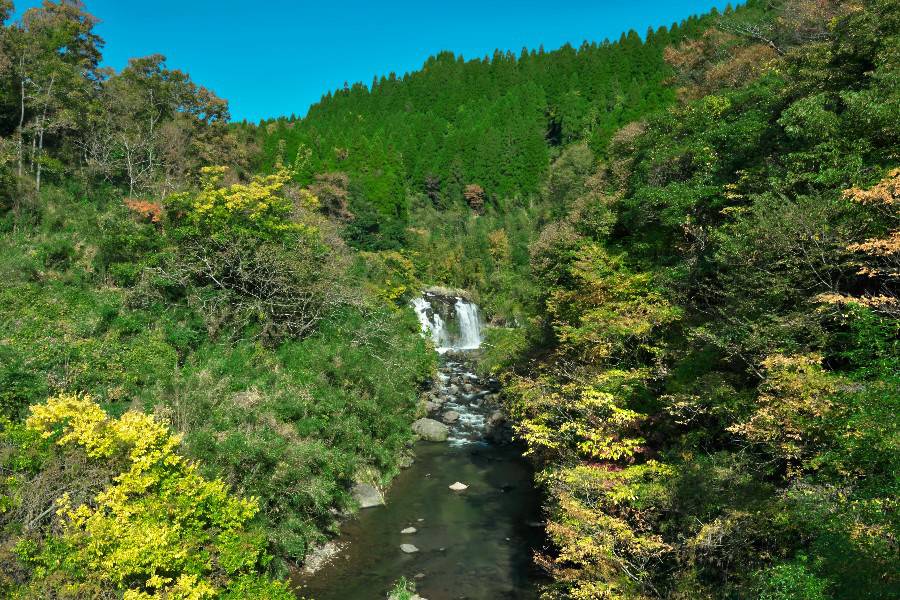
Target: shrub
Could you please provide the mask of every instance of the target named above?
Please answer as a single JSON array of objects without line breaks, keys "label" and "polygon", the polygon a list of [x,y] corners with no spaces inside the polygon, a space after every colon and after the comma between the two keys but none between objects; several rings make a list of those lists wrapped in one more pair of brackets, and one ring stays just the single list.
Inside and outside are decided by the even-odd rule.
[{"label": "shrub", "polygon": [[356,303],[358,297],[345,282],[346,261],[341,247],[323,236],[308,210],[318,204],[311,194],[303,191],[297,205],[280,192],[291,176],[287,171],[264,177],[255,177],[248,184],[220,185],[225,169],[219,167],[202,169],[202,190],[197,193],[176,194],[168,199],[167,206],[177,225],[175,236],[178,251],[158,272],[167,284],[184,290],[193,306],[201,312],[212,335],[227,327],[238,336],[250,333],[270,344],[292,337],[302,337],[310,333],[323,318],[340,306]]},{"label": "shrub", "polygon": [[284,342],[274,351],[249,341],[228,344],[208,345],[191,354],[172,379],[158,384],[147,397],[146,407],[183,434],[186,454],[201,461],[204,473],[222,478],[229,484],[257,497],[270,546],[279,557],[300,561],[311,543],[336,530],[336,513],[354,509],[348,490],[359,473],[369,470],[386,479],[398,471],[397,459],[412,437],[409,424],[415,417],[418,384],[429,374],[434,359],[419,336],[417,321],[406,311],[345,309],[325,320],[316,332],[305,339]]},{"label": "shrub", "polygon": [[[223,167],[203,167],[201,171],[201,189],[198,193],[186,192],[171,195],[166,202],[167,208],[181,226],[189,229],[190,233],[203,236],[236,231],[264,238],[278,238],[290,232],[304,229],[303,224],[292,221],[291,216],[295,209],[295,203],[280,193],[291,177],[291,173],[283,170],[270,175],[253,177],[247,184],[221,185],[227,170]],[[318,203],[314,196],[307,192],[301,194],[299,199],[303,208],[314,208]]]},{"label": "shrub", "polygon": [[777,565],[760,571],[756,575],[758,582],[757,591],[759,600],[825,600],[829,597],[826,593],[828,582],[811,573],[802,562],[796,562]]},{"label": "shrub", "polygon": [[[253,520],[259,509],[256,499],[233,497],[222,480],[210,480],[201,476],[196,465],[177,454],[179,440],[153,418],[133,410],[116,419],[110,417],[88,397],[62,395],[32,407],[26,428],[53,442],[54,451],[75,451],[84,457],[84,462],[117,472],[97,495],[76,497],[71,491],[78,488],[77,482],[67,480],[49,509],[55,511],[54,524],[38,539],[24,537],[15,550],[19,561],[31,572],[25,587],[30,594],[90,596],[114,592],[130,600],[212,598],[252,589],[257,597],[283,600],[293,598],[284,584],[266,579],[259,573],[268,560],[264,550],[264,537]],[[38,477],[22,483],[26,487],[42,480]]]}]

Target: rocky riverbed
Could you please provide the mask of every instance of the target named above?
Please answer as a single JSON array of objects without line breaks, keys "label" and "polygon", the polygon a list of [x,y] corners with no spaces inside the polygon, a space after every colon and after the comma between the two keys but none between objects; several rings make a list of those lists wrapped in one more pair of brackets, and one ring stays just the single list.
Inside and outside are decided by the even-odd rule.
[{"label": "rocky riverbed", "polygon": [[500,407],[500,385],[497,379],[478,377],[473,364],[482,335],[477,307],[462,297],[442,297],[429,291],[414,303],[425,333],[432,338],[441,356],[436,378],[420,399],[423,416],[411,425],[419,440],[413,449],[415,457],[385,493],[368,484],[357,484],[353,491],[364,511],[344,525],[340,538],[313,554],[317,569],[298,572],[294,579],[299,597],[321,600],[367,600],[384,598],[400,576],[415,583],[421,600],[535,599],[540,576],[531,559],[543,540],[538,497],[533,485],[533,473],[510,436],[510,429]]},{"label": "rocky riverbed", "polygon": [[494,378],[480,378],[475,374],[471,356],[463,353],[447,353],[442,358],[437,378],[430,390],[423,395],[422,401],[427,417],[420,419],[413,424],[413,431],[423,440],[437,442],[447,441],[451,444],[464,444],[479,441],[488,441],[499,444],[511,442],[511,433],[499,402],[500,383]]}]

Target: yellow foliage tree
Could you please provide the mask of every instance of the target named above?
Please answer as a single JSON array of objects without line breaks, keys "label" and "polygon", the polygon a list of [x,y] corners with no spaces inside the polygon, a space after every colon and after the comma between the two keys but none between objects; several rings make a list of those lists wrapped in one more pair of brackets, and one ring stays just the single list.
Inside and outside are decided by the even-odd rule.
[{"label": "yellow foliage tree", "polygon": [[836,397],[842,381],[839,377],[824,370],[821,365],[822,357],[818,355],[786,356],[776,355],[767,358],[763,363],[766,377],[761,385],[755,412],[748,421],[730,427],[731,431],[744,436],[752,442],[768,447],[777,456],[786,462],[790,474],[797,475],[804,466],[810,467],[806,460],[812,451],[826,444],[836,412],[841,410]]},{"label": "yellow foliage tree", "polygon": [[254,590],[254,597],[284,599],[292,598],[285,585],[267,579],[258,573],[266,560],[262,535],[251,526],[258,507],[256,500],[231,497],[224,481],[202,478],[196,466],[176,453],[180,440],[150,416],[131,410],[118,419],[111,418],[90,398],[62,394],[32,408],[26,426],[60,446],[81,448],[90,459],[126,465],[124,470],[91,502],[74,507],[65,493],[57,502],[57,512],[61,525],[60,537],[29,559],[39,566],[37,586],[52,588],[76,598],[100,590],[115,590],[127,600],[197,600],[220,597],[241,597],[243,590]]},{"label": "yellow foliage tree", "polygon": [[389,250],[374,252],[361,252],[360,256],[365,262],[369,275],[368,279],[374,282],[373,286],[375,294],[392,304],[397,302],[415,289],[419,287],[415,266],[412,261],[401,252]]},{"label": "yellow foliage tree", "polygon": [[626,407],[629,383],[639,383],[642,377],[640,372],[612,371],[604,374],[591,385],[569,384],[558,386],[544,376],[536,379],[519,378],[511,382],[509,392],[513,402],[509,405],[517,424],[517,432],[528,445],[527,454],[540,454],[543,458],[554,457],[578,457],[592,460],[615,461],[632,458],[645,441],[634,434],[645,416]]},{"label": "yellow foliage tree", "polygon": [[491,257],[496,264],[501,265],[509,263],[511,255],[511,248],[508,236],[505,229],[497,229],[492,231],[488,235],[489,249]]},{"label": "yellow foliage tree", "polygon": [[870,239],[851,245],[847,248],[865,258],[857,272],[881,284],[879,290],[860,296],[850,296],[842,294],[831,293],[820,295],[818,299],[824,303],[839,304],[850,302],[861,304],[881,313],[900,318],[900,300],[892,291],[892,285],[900,281],[900,168],[892,170],[877,184],[867,189],[853,188],[844,191],[845,198],[858,204],[871,207],[882,213],[886,220],[892,223],[892,228],[885,236]]},{"label": "yellow foliage tree", "polygon": [[529,451],[555,467],[542,474],[553,502],[547,529],[558,550],[557,556],[540,560],[565,585],[564,598],[617,600],[640,599],[653,592],[650,575],[653,565],[672,550],[653,530],[654,510],[666,506],[666,480],[672,473],[671,468],[647,457],[641,430],[647,417],[631,407],[653,377],[660,350],[653,340],[659,329],[680,319],[680,311],[655,287],[653,273],[631,271],[624,255],[613,255],[598,244],[584,243],[574,250],[574,260],[567,265],[566,283],[549,291],[546,305],[559,346],[549,368],[531,377],[513,377],[507,388],[510,409],[520,436],[528,443]]},{"label": "yellow foliage tree", "polygon": [[680,318],[680,311],[653,286],[652,273],[634,273],[625,265],[625,257],[611,254],[596,244],[588,244],[578,251],[576,259],[570,269],[570,274],[576,284],[569,288],[562,288],[552,292],[547,302],[547,308],[554,321],[554,327],[561,342],[580,351],[586,359],[601,360],[630,348],[647,351],[652,349],[642,343],[654,329],[671,323]]},{"label": "yellow foliage tree", "polygon": [[[212,166],[201,168],[201,189],[198,193],[185,192],[172,195],[166,200],[169,208],[180,214],[188,224],[196,228],[198,233],[214,233],[231,230],[243,231],[267,237],[273,237],[291,231],[301,231],[309,227],[290,218],[296,207],[294,201],[280,193],[293,176],[289,170],[281,169],[272,174],[255,176],[247,183],[235,183],[227,186],[222,183],[227,171],[226,167]],[[301,208],[311,209],[318,207],[318,199],[310,192],[304,189],[296,196]]]},{"label": "yellow foliage tree", "polygon": [[557,501],[556,517],[548,523],[547,531],[560,551],[554,559],[539,558],[559,580],[571,584],[567,598],[587,600],[638,600],[645,598],[640,589],[649,585],[648,574],[651,564],[667,555],[672,549],[660,536],[652,533],[652,525],[661,507],[667,506],[668,482],[675,470],[654,460],[620,469],[607,466],[583,464],[556,470],[544,478]]}]

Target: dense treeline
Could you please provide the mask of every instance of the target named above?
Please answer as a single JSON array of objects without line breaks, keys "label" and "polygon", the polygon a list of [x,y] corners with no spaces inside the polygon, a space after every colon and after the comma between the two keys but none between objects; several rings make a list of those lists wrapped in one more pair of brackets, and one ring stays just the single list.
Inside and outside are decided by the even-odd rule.
[{"label": "dense treeline", "polygon": [[359,481],[381,485],[394,475],[412,437],[408,424],[416,417],[418,388],[433,367],[414,318],[383,299],[382,280],[368,280],[369,259],[348,249],[312,192],[290,183],[297,174],[282,169],[260,177],[246,171],[248,153],[228,124],[228,104],[155,56],[134,59],[119,73],[99,67],[103,43],[94,32],[95,20],[78,1],[47,2],[8,24],[12,4],[0,3],[0,310],[0,596],[22,598],[293,598],[288,586],[275,578],[336,529],[340,517],[357,506],[349,491]]},{"label": "dense treeline", "polygon": [[[540,477],[549,495],[548,530],[555,546],[538,559],[558,578],[547,598],[762,598],[766,599],[887,598],[899,595],[897,502],[900,389],[900,305],[897,288],[900,116],[900,7],[895,0],[863,2],[788,0],[767,5],[762,13],[724,16],[702,35],[666,50],[680,101],[676,107],[623,127],[577,181],[581,190],[564,218],[545,227],[530,249],[531,273],[540,292],[531,345],[536,362],[519,361],[508,375],[510,409],[533,456],[545,468]],[[522,335],[505,334],[490,359],[528,347]]]},{"label": "dense treeline", "polygon": [[[2,163],[5,184],[11,185],[10,173],[18,176],[16,194],[8,188],[3,190],[3,202],[17,204],[28,196],[20,186],[28,186],[40,192],[42,184],[74,178],[126,187],[129,193],[150,194],[159,198],[175,190],[203,164],[242,165],[242,159],[234,134],[228,130],[229,113],[227,103],[205,88],[192,82],[187,74],[167,68],[161,54],[134,59],[119,73],[99,66],[104,42],[93,32],[97,20],[83,9],[79,2],[49,2],[42,7],[25,11],[19,22],[4,27],[0,58],[0,134],[3,138]],[[0,20],[7,21],[12,12],[12,1],[6,0],[0,3]]]},{"label": "dense treeline", "polygon": [[369,248],[397,247],[404,239],[412,197],[423,194],[440,211],[468,202],[478,212],[486,206],[505,211],[514,200],[534,194],[544,180],[554,148],[585,139],[596,152],[604,148],[611,134],[622,125],[671,103],[674,93],[662,83],[671,71],[662,58],[665,47],[700,32],[708,18],[691,17],[683,23],[648,31],[644,39],[632,30],[615,42],[586,43],[577,49],[567,45],[555,51],[525,50],[518,54],[496,51],[492,57],[468,60],[447,51],[429,59],[419,71],[398,77],[395,73],[375,79],[369,87],[360,82],[328,95],[310,109],[305,119],[283,118],[241,128],[260,148],[259,167],[269,169],[280,163],[302,163],[300,182],[311,183],[316,174],[338,172],[348,175],[349,239]]}]

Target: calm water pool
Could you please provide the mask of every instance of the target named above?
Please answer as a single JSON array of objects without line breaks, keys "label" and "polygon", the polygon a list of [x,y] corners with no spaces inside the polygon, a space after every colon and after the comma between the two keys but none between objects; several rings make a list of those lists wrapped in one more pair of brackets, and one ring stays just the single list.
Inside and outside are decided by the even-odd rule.
[{"label": "calm water pool", "polygon": [[[536,587],[541,575],[532,564],[533,551],[542,543],[538,498],[532,483],[532,471],[514,446],[495,446],[479,443],[456,446],[423,442],[416,446],[417,459],[414,465],[399,475],[387,492],[387,506],[363,510],[358,517],[345,525],[340,541],[345,544],[343,551],[332,563],[310,577],[297,576],[298,596],[320,600],[364,600],[384,598],[395,581],[402,576],[415,581],[418,593],[428,600],[494,600],[508,598],[528,600],[537,598]],[[447,487],[458,480],[470,486],[464,492],[453,492]],[[420,552],[406,555],[399,547],[404,543],[414,544]],[[406,527],[416,527],[416,534],[400,534]]]}]

